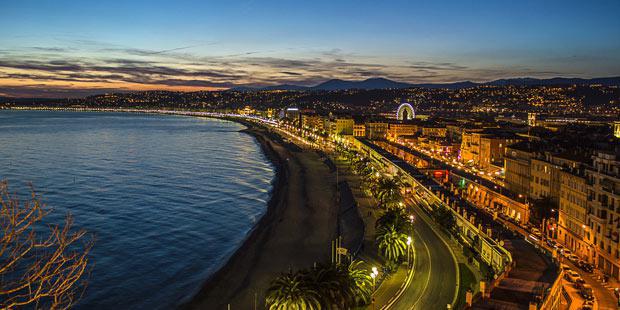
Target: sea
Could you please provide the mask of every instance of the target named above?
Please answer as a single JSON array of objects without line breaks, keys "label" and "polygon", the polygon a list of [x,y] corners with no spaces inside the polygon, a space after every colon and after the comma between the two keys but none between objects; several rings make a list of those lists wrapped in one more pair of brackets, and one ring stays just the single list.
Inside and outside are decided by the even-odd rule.
[{"label": "sea", "polygon": [[0,180],[8,181],[10,191],[24,197],[33,190],[52,212],[44,219],[45,224],[61,224],[68,212],[73,216],[76,228],[87,230],[96,240],[90,256],[92,262],[86,290],[76,309],[172,309],[191,299],[208,277],[220,268],[240,245],[266,210],[275,174],[274,168],[252,136],[242,132],[243,125],[223,120],[183,116],[138,113],[0,110]]}]

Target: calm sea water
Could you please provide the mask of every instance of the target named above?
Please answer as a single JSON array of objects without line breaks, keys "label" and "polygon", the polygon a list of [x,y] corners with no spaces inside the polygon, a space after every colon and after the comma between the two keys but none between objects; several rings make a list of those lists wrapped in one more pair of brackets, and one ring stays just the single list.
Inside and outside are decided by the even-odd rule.
[{"label": "calm sea water", "polygon": [[0,111],[0,179],[8,179],[12,191],[23,191],[31,181],[47,204],[56,210],[47,220],[59,222],[68,210],[75,216],[76,225],[96,234],[96,243],[91,256],[95,262],[86,295],[77,307],[83,309],[163,309],[172,308],[193,295],[209,275],[219,268],[238,246],[265,210],[274,173],[273,167],[263,154],[254,138],[239,132],[241,125],[224,121],[187,117],[138,114],[31,111]]}]

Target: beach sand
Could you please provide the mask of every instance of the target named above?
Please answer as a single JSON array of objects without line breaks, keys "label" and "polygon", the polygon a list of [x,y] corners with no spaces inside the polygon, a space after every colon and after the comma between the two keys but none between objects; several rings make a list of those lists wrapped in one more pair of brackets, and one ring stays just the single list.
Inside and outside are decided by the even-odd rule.
[{"label": "beach sand", "polygon": [[311,151],[303,151],[274,142],[280,140],[263,127],[249,125],[247,132],[255,136],[277,169],[276,180],[267,211],[243,244],[224,266],[208,280],[197,295],[182,308],[193,309],[226,309],[228,305],[233,309],[264,309],[264,295],[271,281],[282,272],[310,267],[316,262],[326,262],[330,260],[331,242],[336,236],[337,219],[336,184],[335,176],[316,153]]}]

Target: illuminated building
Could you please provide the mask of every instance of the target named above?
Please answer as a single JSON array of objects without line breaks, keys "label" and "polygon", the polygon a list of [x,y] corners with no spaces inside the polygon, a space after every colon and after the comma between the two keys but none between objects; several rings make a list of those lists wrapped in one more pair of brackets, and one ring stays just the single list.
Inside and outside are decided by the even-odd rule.
[{"label": "illuminated building", "polygon": [[324,131],[325,129],[325,118],[319,115],[307,114],[302,114],[301,118],[302,124],[303,127],[307,129],[312,129],[318,131]]},{"label": "illuminated building", "polygon": [[447,128],[442,126],[430,125],[423,125],[421,131],[422,129],[422,136],[428,137],[432,137],[445,138],[447,134]]},{"label": "illuminated building", "polygon": [[416,124],[396,123],[390,123],[388,126],[387,139],[393,141],[397,140],[399,136],[411,136],[418,132],[418,127]]},{"label": "illuminated building", "polygon": [[529,142],[521,142],[513,145],[507,146],[505,154],[504,163],[505,177],[504,182],[506,186],[510,191],[524,196],[529,194],[530,186],[530,159],[535,156],[534,151],[536,147]]},{"label": "illuminated building", "polygon": [[572,169],[570,170],[560,171],[560,178],[561,182],[560,189],[559,207],[558,230],[558,241],[582,259],[589,262],[592,262],[594,251],[593,251],[590,231],[586,225],[587,219],[587,200],[588,200],[586,179],[582,169]]},{"label": "illuminated building", "polygon": [[354,137],[365,137],[366,133],[365,132],[365,125],[363,124],[354,124],[353,129],[353,133]]},{"label": "illuminated building", "polygon": [[472,164],[482,169],[486,169],[491,168],[491,165],[501,166],[503,162],[506,147],[519,141],[513,134],[497,133],[486,131],[477,132],[465,131],[462,136],[461,149],[461,161],[463,162]]},{"label": "illuminated building", "polygon": [[588,187],[588,221],[587,225],[593,234],[593,242],[596,253],[594,259],[596,266],[605,273],[617,279],[620,279],[620,247],[619,243],[620,215],[620,155],[617,148],[615,152],[599,152],[593,159],[593,166],[585,171]]},{"label": "illuminated building", "polygon": [[329,135],[353,135],[353,131],[354,121],[352,118],[337,118],[333,120],[326,121],[326,128]]},{"label": "illuminated building", "polygon": [[368,139],[375,140],[382,140],[386,139],[386,137],[388,129],[388,123],[384,122],[367,122],[365,125],[365,129],[366,136]]},{"label": "illuminated building", "polygon": [[528,122],[527,120],[528,126],[532,127],[536,127],[538,125],[537,122],[537,118],[538,114],[536,113],[530,113],[532,112],[528,113]]}]

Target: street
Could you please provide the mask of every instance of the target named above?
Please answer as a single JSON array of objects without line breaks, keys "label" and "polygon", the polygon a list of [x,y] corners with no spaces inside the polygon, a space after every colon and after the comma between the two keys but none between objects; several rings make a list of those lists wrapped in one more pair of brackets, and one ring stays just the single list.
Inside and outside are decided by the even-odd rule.
[{"label": "street", "polygon": [[421,209],[413,204],[408,204],[416,219],[414,226],[415,233],[414,246],[416,253],[416,260],[414,263],[415,273],[412,281],[405,291],[401,296],[389,309],[444,309],[455,300],[458,293],[457,280],[457,267],[454,260],[452,252],[435,232],[427,222],[431,220]]}]

